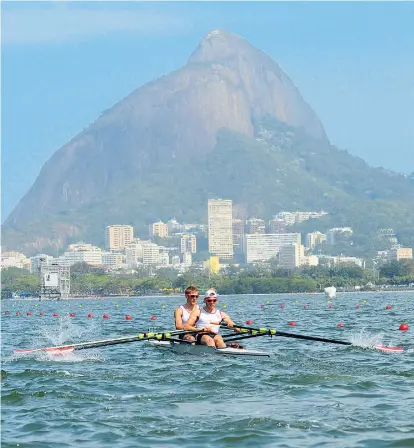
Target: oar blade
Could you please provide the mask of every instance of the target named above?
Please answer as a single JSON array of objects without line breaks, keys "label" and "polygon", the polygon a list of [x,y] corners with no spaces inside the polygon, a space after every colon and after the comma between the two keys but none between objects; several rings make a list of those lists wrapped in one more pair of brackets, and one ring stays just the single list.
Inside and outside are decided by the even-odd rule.
[{"label": "oar blade", "polygon": [[393,347],[380,345],[376,345],[378,346],[375,346],[375,349],[380,351],[392,353],[399,353],[404,351],[404,348],[402,347]]},{"label": "oar blade", "polygon": [[75,349],[74,347],[69,347],[55,348],[51,347],[44,350],[46,352],[54,356],[64,356],[73,353]]}]

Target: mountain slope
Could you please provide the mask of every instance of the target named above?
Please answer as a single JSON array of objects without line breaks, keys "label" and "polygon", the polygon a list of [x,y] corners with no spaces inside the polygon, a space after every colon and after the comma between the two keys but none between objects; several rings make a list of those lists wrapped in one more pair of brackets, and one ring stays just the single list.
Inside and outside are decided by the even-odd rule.
[{"label": "mountain slope", "polygon": [[37,216],[61,210],[76,208],[107,194],[127,178],[140,176],[157,165],[172,161],[178,157],[206,153],[214,148],[217,132],[223,128],[254,137],[254,123],[268,115],[280,121],[295,127],[303,127],[308,134],[326,140],[325,132],[317,116],[304,101],[290,80],[272,59],[236,35],[217,30],[205,36],[184,67],[177,71],[139,88],[102,115],[99,119],[53,155],[43,168],[38,178],[30,190],[7,219],[6,226],[21,225]]}]

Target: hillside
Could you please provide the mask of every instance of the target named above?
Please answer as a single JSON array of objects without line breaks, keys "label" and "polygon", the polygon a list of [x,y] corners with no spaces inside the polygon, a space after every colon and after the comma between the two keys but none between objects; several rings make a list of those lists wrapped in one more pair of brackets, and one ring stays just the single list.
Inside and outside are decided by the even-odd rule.
[{"label": "hillside", "polygon": [[318,118],[287,76],[271,58],[238,36],[217,30],[208,34],[200,43],[185,66],[173,73],[143,86],[118,103],[53,155],[43,168],[36,182],[8,218],[3,229],[3,246],[30,253],[63,247],[67,242],[83,239],[102,245],[104,226],[114,223],[132,224],[146,236],[145,225],[156,219],[167,219],[173,216],[187,222],[205,218],[207,199],[212,196],[226,197],[247,207],[249,214],[268,218],[281,210],[322,209],[328,211],[337,225],[352,225],[361,232],[374,232],[380,227],[414,228],[414,184],[401,175],[370,167],[363,161],[331,145]]}]

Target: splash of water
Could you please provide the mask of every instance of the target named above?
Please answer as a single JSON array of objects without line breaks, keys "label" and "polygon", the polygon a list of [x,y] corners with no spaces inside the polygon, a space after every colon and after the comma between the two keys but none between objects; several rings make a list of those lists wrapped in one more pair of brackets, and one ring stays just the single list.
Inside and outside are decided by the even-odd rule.
[{"label": "splash of water", "polygon": [[363,329],[357,333],[352,334],[350,338],[350,342],[355,346],[363,348],[372,349],[383,344],[384,333],[379,333],[373,334]]},{"label": "splash of water", "polygon": [[64,316],[59,318],[58,324],[56,326],[50,327],[43,326],[37,329],[37,336],[39,340],[45,340],[53,345],[62,345],[69,340],[78,339],[82,338],[83,336],[93,332],[96,326],[93,322],[91,326],[85,327],[80,326],[75,324],[71,318],[67,316]]}]

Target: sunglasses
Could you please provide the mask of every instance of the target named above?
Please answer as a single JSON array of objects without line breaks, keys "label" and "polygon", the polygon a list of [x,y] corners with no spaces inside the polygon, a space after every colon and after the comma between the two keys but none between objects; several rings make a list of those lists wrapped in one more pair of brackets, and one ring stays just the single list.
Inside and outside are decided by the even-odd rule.
[{"label": "sunglasses", "polygon": [[199,295],[197,294],[190,294],[189,297],[194,298],[199,298]]},{"label": "sunglasses", "polygon": [[206,299],[205,301],[209,303],[216,303],[217,301],[217,299]]}]

